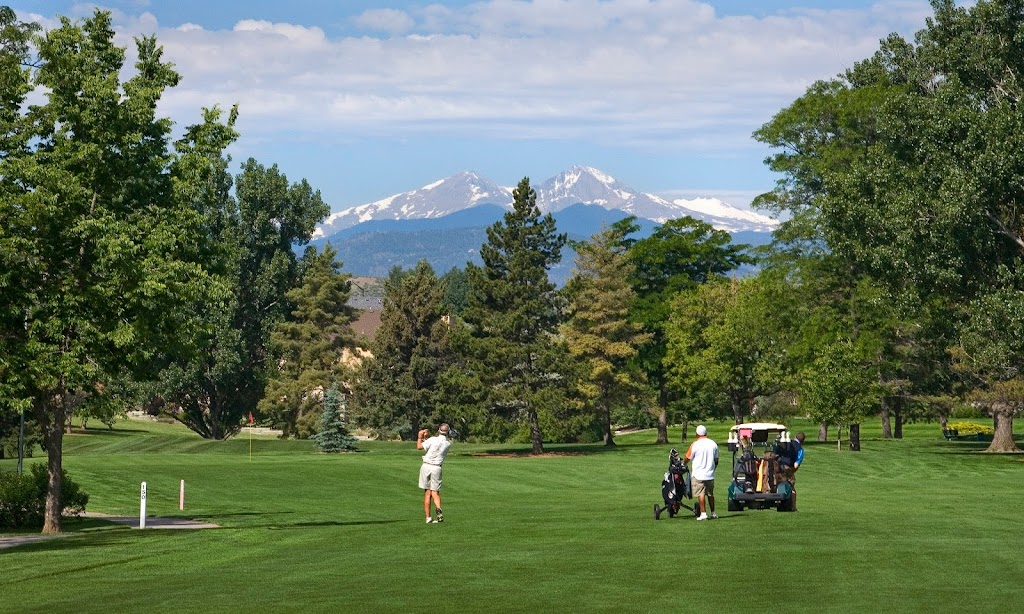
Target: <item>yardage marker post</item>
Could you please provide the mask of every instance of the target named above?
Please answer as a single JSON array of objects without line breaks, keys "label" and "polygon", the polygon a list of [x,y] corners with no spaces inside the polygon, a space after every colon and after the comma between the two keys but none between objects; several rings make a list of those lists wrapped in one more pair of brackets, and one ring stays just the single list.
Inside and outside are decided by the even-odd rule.
[{"label": "yardage marker post", "polygon": [[181,479],[180,484],[179,506],[179,510],[183,510],[184,508],[185,485],[185,481]]},{"label": "yardage marker post", "polygon": [[142,482],[141,485],[140,508],[140,515],[139,528],[144,530],[146,519],[146,507],[147,487],[146,482]]}]

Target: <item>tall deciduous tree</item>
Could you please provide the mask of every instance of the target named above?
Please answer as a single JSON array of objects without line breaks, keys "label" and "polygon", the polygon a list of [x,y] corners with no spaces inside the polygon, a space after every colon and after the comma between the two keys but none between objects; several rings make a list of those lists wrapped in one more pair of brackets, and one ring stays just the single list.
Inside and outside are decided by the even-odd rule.
[{"label": "tall deciduous tree", "polygon": [[343,348],[354,346],[354,336],[351,327],[355,311],[346,305],[351,291],[350,276],[341,272],[341,265],[336,260],[337,252],[327,244],[322,252],[308,248],[300,264],[301,284],[287,292],[285,298],[293,307],[291,314],[277,324],[270,336],[275,365],[271,365],[268,385],[258,406],[262,415],[270,418],[274,427],[282,429],[284,436],[307,437],[315,430],[302,419],[321,405],[323,392],[340,379],[343,368],[341,358]]},{"label": "tall deciduous tree", "polygon": [[[9,8],[0,8],[0,130],[0,191],[0,263],[0,292],[4,327],[0,341],[5,392],[22,403],[30,401],[44,435],[48,459],[49,480],[43,532],[61,531],[62,495],[61,491],[63,426],[71,411],[106,392],[104,382],[127,370],[146,372],[157,347],[179,345],[183,313],[178,307],[207,290],[207,279],[191,246],[201,243],[199,215],[175,199],[169,165],[172,159],[168,139],[172,122],[156,117],[156,106],[164,91],[178,82],[178,74],[165,62],[155,38],[137,38],[135,74],[122,83],[125,50],[115,45],[109,13],[98,12],[78,24],[62,17],[60,25],[33,40],[39,58],[29,61],[25,35],[29,29],[16,23]],[[39,91],[39,101],[26,107],[26,93]],[[22,66],[34,64],[32,73]]]},{"label": "tall deciduous tree", "polygon": [[779,331],[778,321],[770,315],[776,305],[772,291],[776,288],[767,283],[767,276],[742,279],[714,280],[680,293],[674,302],[670,321],[666,329],[667,347],[665,362],[673,387],[687,395],[705,399],[721,399],[728,403],[728,412],[738,424],[750,413],[758,396],[773,394],[782,388],[781,366],[785,347]]},{"label": "tall deciduous tree", "polygon": [[665,327],[669,320],[672,300],[679,292],[709,280],[722,278],[727,273],[751,261],[743,246],[732,245],[730,234],[688,216],[670,221],[658,227],[651,236],[637,241],[628,238],[637,228],[634,218],[627,218],[612,225],[623,230],[623,245],[629,248],[628,254],[635,267],[630,282],[638,298],[630,317],[652,334],[651,341],[643,347],[638,359],[657,395],[659,411],[657,443],[668,443],[667,428],[669,406],[678,400],[678,394],[669,387],[664,359],[667,349]]},{"label": "tall deciduous tree", "polygon": [[989,450],[996,452],[1018,451],[1013,435],[1013,416],[1024,408],[1024,289],[1024,274],[1019,270],[1012,273],[1004,270],[1002,276],[1003,284],[975,300],[970,306],[968,319],[962,328],[959,342],[952,350],[957,370],[973,383],[971,400],[988,407],[994,417],[995,431]]},{"label": "tall deciduous tree", "polygon": [[[793,212],[801,219],[813,219],[831,252],[863,273],[881,282],[907,318],[919,310],[945,306],[944,318],[960,327],[969,326],[970,315],[963,307],[1001,287],[998,270],[1024,267],[1024,214],[1019,204],[1024,198],[1024,116],[1020,108],[1024,87],[1019,78],[1024,65],[1020,36],[1024,23],[1024,12],[1018,0],[982,0],[969,7],[958,7],[952,0],[933,0],[934,15],[911,43],[894,34],[884,40],[878,52],[838,78],[815,85],[756,134],[758,138],[783,150],[769,162],[784,177],[773,194],[762,200]],[[953,344],[956,336],[947,332],[933,343]]]},{"label": "tall deciduous tree", "polygon": [[603,228],[587,242],[573,244],[577,254],[573,275],[566,286],[569,299],[569,318],[562,331],[571,354],[583,362],[584,371],[579,384],[580,391],[602,425],[605,446],[614,446],[612,423],[614,412],[623,405],[643,402],[644,378],[634,359],[641,346],[650,341],[652,334],[644,332],[641,324],[630,320],[628,316],[635,300],[635,294],[629,283],[634,264],[627,258],[622,227]]},{"label": "tall deciduous tree", "polygon": [[256,410],[267,382],[270,354],[269,350],[271,330],[293,310],[286,293],[298,284],[300,267],[292,245],[308,243],[317,222],[329,213],[329,208],[305,180],[291,184],[275,165],[268,168],[249,158],[234,182],[237,200],[228,197],[205,204],[211,208],[207,216],[217,222],[208,226],[212,239],[222,246],[216,253],[215,269],[221,282],[231,290],[226,296],[217,296],[196,305],[196,310],[203,318],[200,343],[204,350],[193,360],[183,365],[172,365],[165,375],[168,400],[181,409],[174,415],[187,426],[206,438],[224,439],[240,431],[244,415]]},{"label": "tall deciduous tree", "polygon": [[465,349],[466,358],[475,362],[471,369],[486,391],[486,404],[490,411],[526,422],[534,454],[543,452],[541,413],[553,414],[564,408],[563,396],[568,384],[564,375],[569,362],[564,344],[556,339],[560,316],[559,301],[555,286],[548,278],[548,270],[560,260],[567,236],[557,233],[554,218],[549,214],[542,216],[536,204],[536,192],[525,177],[513,192],[513,207],[502,220],[487,229],[488,241],[480,248],[483,266],[467,265],[471,291],[462,316],[470,328]]},{"label": "tall deciduous tree", "polygon": [[359,424],[381,433],[397,433],[411,439],[423,426],[441,421],[439,414],[439,388],[441,375],[453,361],[449,339],[450,321],[444,306],[444,287],[427,261],[420,261],[412,271],[393,269],[385,283],[380,327],[376,331],[371,349],[373,357],[364,361],[354,389],[354,414]]}]

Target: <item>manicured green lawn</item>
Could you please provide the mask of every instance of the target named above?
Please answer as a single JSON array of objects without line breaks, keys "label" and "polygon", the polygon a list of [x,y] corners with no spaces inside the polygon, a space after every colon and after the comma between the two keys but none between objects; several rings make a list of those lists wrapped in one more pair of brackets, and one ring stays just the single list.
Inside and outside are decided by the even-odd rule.
[{"label": "manicured green lawn", "polygon": [[[719,521],[696,522],[691,517],[653,520],[669,448],[651,444],[653,432],[625,435],[611,452],[599,446],[549,446],[568,454],[542,458],[497,456],[527,447],[455,444],[445,469],[445,523],[425,526],[416,476],[420,457],[411,443],[366,443],[359,454],[320,455],[306,442],[254,438],[252,461],[247,438],[208,443],[176,427],[131,422],[66,438],[65,467],[91,496],[89,511],[137,515],[140,481],[147,480],[150,515],[192,517],[216,522],[223,528],[191,531],[142,531],[90,522],[69,525],[75,536],[0,551],[0,612],[660,612],[1007,612],[1024,610],[1024,558],[1020,557],[1021,499],[1024,457],[979,455],[985,443],[943,442],[937,425],[908,425],[904,441],[880,441],[876,424],[864,427],[863,452],[837,451],[835,443],[809,445],[799,484],[799,513],[725,512],[725,483],[729,467],[724,424],[709,424],[725,461],[719,471]],[[178,512],[178,485],[186,480],[186,511]]]}]

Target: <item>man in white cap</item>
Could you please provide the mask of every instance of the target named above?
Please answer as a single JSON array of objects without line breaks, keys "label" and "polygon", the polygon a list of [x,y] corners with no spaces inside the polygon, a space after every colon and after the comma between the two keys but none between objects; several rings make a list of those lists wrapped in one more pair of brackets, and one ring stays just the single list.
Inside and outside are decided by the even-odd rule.
[{"label": "man in white cap", "polygon": [[[696,520],[705,520],[718,517],[715,512],[714,485],[714,473],[719,461],[718,446],[714,441],[707,437],[707,428],[703,425],[699,425],[696,429],[697,439],[692,442],[686,453],[684,465],[693,462],[692,476],[693,492],[697,498],[701,513]],[[710,507],[710,516],[708,512]]]},{"label": "man in white cap", "polygon": [[[417,448],[425,451],[419,475],[419,487],[424,490],[424,510],[427,524],[443,522],[440,492],[442,471],[442,466],[452,442],[447,437],[449,433],[449,424],[443,423],[439,428],[436,436],[425,439],[430,433],[427,429],[419,430],[417,438]],[[431,517],[431,499],[435,508],[435,515]]]}]

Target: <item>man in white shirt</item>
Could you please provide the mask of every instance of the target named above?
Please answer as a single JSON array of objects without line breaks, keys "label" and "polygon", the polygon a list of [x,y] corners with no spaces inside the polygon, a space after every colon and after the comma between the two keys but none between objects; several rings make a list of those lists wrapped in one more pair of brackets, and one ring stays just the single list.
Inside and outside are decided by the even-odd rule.
[{"label": "man in white shirt", "polygon": [[[439,523],[443,521],[443,515],[439,490],[441,486],[442,466],[452,442],[447,437],[449,433],[449,424],[443,423],[439,428],[436,436],[425,439],[430,433],[427,429],[419,430],[417,438],[417,448],[425,451],[419,475],[419,487],[424,490],[424,510],[426,518],[426,523]],[[434,517],[431,516],[431,500],[433,501],[436,513]]]},{"label": "man in white shirt", "polygon": [[[699,425],[696,430],[697,439],[692,442],[685,456],[684,465],[693,462],[692,476],[693,492],[697,498],[701,513],[696,520],[707,520],[709,517],[713,519],[718,517],[715,512],[714,485],[714,473],[719,461],[718,446],[714,441],[707,437],[707,428],[703,425]],[[710,507],[710,517],[707,511]]]}]

